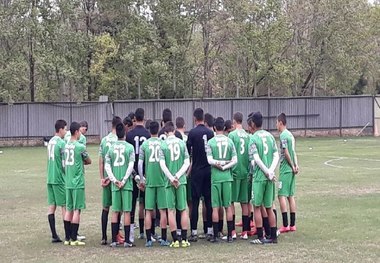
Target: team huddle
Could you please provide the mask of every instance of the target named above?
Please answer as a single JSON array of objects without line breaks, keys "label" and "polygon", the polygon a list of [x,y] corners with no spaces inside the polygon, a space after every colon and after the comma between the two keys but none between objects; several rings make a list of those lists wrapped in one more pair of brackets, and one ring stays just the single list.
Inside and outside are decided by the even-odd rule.
[{"label": "team huddle", "polygon": [[[101,140],[99,151],[99,165],[100,183],[102,188],[101,245],[108,245],[107,229],[110,209],[111,209],[111,247],[123,246],[127,248],[135,246],[135,214],[138,209],[140,239],[146,239],[145,247],[152,247],[156,241],[160,246],[177,247],[189,247],[191,243],[203,238],[213,243],[223,240],[231,244],[237,237],[236,226],[242,226],[241,239],[248,240],[250,236],[254,237],[249,243],[256,244],[277,243],[277,236],[281,233],[296,231],[295,220],[296,206],[294,197],[296,175],[299,171],[294,137],[286,128],[286,117],[284,112],[277,117],[276,126],[280,134],[280,155],[274,136],[262,129],[263,117],[260,112],[250,113],[247,118],[248,130],[243,129],[243,113],[235,112],[232,122],[219,117],[215,119],[199,107],[193,113],[195,126],[186,136],[184,119],[179,116],[173,124],[172,113],[169,109],[164,109],[161,124],[156,121],[145,120],[143,108],[139,108],[123,120],[115,115],[112,121],[112,131]],[[62,242],[56,231],[55,224],[55,211],[57,206],[61,207],[64,220],[65,239],[64,245],[83,246],[85,237],[78,234],[81,211],[86,208],[84,165],[92,164],[86,149],[86,141],[85,134],[88,128],[87,122],[71,122],[68,132],[66,120],[58,120],[55,125],[56,134],[48,143],[47,189],[48,193],[48,217],[53,243]],[[282,214],[282,227],[277,230],[277,213],[274,204],[277,184],[278,197]],[[242,212],[242,222],[235,223],[235,203],[240,203]],[[203,234],[198,235],[199,206],[202,201]],[[227,222],[227,235],[223,236],[224,214]],[[290,225],[288,221],[287,200],[290,208]],[[161,237],[155,231],[156,225],[161,228]],[[280,162],[279,177],[274,173]],[[119,229],[123,218],[124,233]],[[167,233],[168,225],[171,237],[170,242]],[[189,222],[191,231],[188,236]]]}]

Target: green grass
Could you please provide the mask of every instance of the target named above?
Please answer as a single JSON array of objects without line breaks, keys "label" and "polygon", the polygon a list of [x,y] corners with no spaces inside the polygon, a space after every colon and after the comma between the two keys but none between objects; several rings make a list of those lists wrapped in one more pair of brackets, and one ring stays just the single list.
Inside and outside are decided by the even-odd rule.
[{"label": "green grass", "polygon": [[[380,234],[379,230],[380,200],[380,154],[379,139],[370,138],[338,139],[299,139],[297,143],[301,173],[297,180],[297,197],[298,207],[297,222],[298,232],[280,235],[279,245],[255,246],[243,241],[238,241],[233,244],[210,244],[203,240],[194,244],[188,249],[175,250],[157,247],[146,249],[142,240],[137,240],[137,248],[126,250],[99,246],[100,235],[101,191],[98,176],[97,147],[91,145],[88,150],[93,158],[93,164],[86,169],[86,189],[87,209],[83,211],[80,232],[86,235],[87,239],[86,247],[77,248],[65,247],[60,244],[51,244],[47,219],[45,171],[46,167],[46,148],[5,148],[0,156],[0,248],[1,262],[53,262],[57,261],[76,262],[108,262],[122,258],[127,262],[140,261],[160,262],[164,260],[169,262],[176,261],[199,262],[203,261],[246,262],[332,262],[378,262],[380,257]],[[60,235],[64,237],[61,214],[59,210],[56,215],[57,229]],[[324,163],[334,158],[333,162]]]}]

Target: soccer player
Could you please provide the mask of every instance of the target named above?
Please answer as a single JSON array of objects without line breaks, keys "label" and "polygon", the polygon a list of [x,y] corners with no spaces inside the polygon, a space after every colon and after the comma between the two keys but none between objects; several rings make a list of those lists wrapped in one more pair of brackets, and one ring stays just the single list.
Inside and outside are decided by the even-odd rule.
[{"label": "soccer player", "polygon": [[133,180],[131,176],[135,160],[135,155],[133,146],[128,143],[124,140],[125,136],[125,126],[121,123],[116,124],[116,134],[118,139],[109,149],[105,158],[106,160],[105,169],[112,184],[111,186],[112,192],[112,210],[113,210],[111,222],[112,234],[112,240],[111,247],[116,247],[118,244],[117,239],[117,235],[119,232],[119,213],[124,213],[124,226],[125,236],[124,247],[128,248],[134,246],[133,243],[129,239],[131,228],[131,220],[130,213],[132,209],[132,200]]},{"label": "soccer player", "polygon": [[233,225],[233,238],[236,238],[235,223],[235,211],[234,202],[240,202],[242,210],[242,214],[243,230],[241,234],[241,238],[247,240],[248,238],[248,231],[250,231],[250,223],[248,213],[248,183],[249,163],[248,148],[250,139],[248,133],[244,130],[242,125],[243,119],[243,114],[240,112],[236,112],[233,117],[233,125],[235,129],[228,136],[232,141],[234,145],[237,152],[237,164],[232,170],[233,179],[232,186],[232,199]]},{"label": "soccer player", "polygon": [[134,125],[134,124],[131,118],[127,116],[127,117],[124,118],[123,123],[125,126],[126,131],[127,133],[131,130],[133,129]]},{"label": "soccer player", "polygon": [[[112,131],[106,136],[101,140],[99,151],[99,168],[100,178],[102,189],[102,204],[103,206],[101,218],[102,236],[101,245],[107,245],[107,229],[108,221],[109,209],[112,204],[112,193],[111,189],[110,180],[104,168],[105,162],[105,157],[109,149],[118,139],[116,132],[116,125],[121,123],[121,117],[115,116],[112,121]],[[125,242],[121,239],[119,234],[119,241]]]},{"label": "soccer player", "polygon": [[176,131],[180,132],[182,136],[183,141],[186,143],[187,141],[188,136],[185,133],[185,122],[183,117],[177,117],[176,120],[176,129],[177,127]]},{"label": "soccer player", "polygon": [[173,122],[167,122],[164,127],[164,129],[167,139],[162,142],[160,152],[159,150],[160,158],[160,167],[168,179],[166,190],[169,225],[173,241],[170,245],[170,247],[178,248],[180,245],[177,235],[177,230],[176,215],[175,217],[176,210],[180,212],[181,218],[181,234],[182,236],[181,247],[189,247],[190,245],[187,239],[188,215],[186,210],[187,206],[186,201],[186,172],[190,164],[189,155],[184,142],[180,139],[175,137],[174,133],[175,129]]},{"label": "soccer player", "polygon": [[[290,231],[296,231],[295,221],[296,217],[296,204],[294,196],[295,192],[295,188],[296,174],[298,174],[299,170],[296,152],[295,151],[295,141],[294,137],[290,131],[286,127],[287,123],[286,116],[283,112],[278,116],[276,124],[277,128],[280,133],[280,146],[281,150],[280,173],[278,188],[278,197],[280,204],[281,214],[282,212],[283,225],[280,229],[280,233],[284,233]],[[290,212],[290,227],[288,224],[288,220],[286,199],[288,200]]]},{"label": "soccer player", "polygon": [[[146,214],[145,218],[146,236],[147,241],[146,243],[146,247],[151,247],[153,246],[151,235],[155,223],[152,219],[156,206],[158,207],[160,214],[161,238],[160,246],[167,246],[170,244],[167,240],[167,220],[166,211],[167,207],[166,194],[166,178],[162,171],[160,166],[159,153],[161,146],[162,140],[158,138],[159,123],[155,121],[151,121],[149,129],[151,134],[151,138],[145,141],[140,148],[138,168],[141,185],[140,187],[145,187],[145,204]],[[144,176],[144,167],[145,169],[145,178]]]},{"label": "soccer player", "polygon": [[70,126],[71,139],[65,146],[65,173],[66,203],[66,210],[64,222],[65,232],[65,245],[80,246],[86,245],[85,243],[77,239],[80,220],[80,211],[86,208],[85,199],[85,189],[84,166],[91,164],[91,160],[86,150],[86,146],[79,142],[80,134],[80,124],[74,121]]},{"label": "soccer player", "polygon": [[[165,140],[167,136],[166,136],[164,128],[164,125],[168,122],[172,122],[172,113],[170,109],[167,108],[163,110],[162,117],[162,129],[160,130],[158,135],[160,139],[161,139]],[[176,137],[182,140],[183,138],[180,132],[176,130],[174,133]]]},{"label": "soccer player", "polygon": [[[145,113],[143,108],[137,108],[134,114],[135,122],[134,120],[135,125],[133,129],[128,132],[126,136],[126,141],[134,147],[135,155],[134,173],[138,173],[138,164],[139,152],[140,148],[144,141],[150,138],[150,133],[145,129],[144,124],[144,117]],[[144,206],[144,195],[145,195],[144,191],[140,191],[136,183],[133,183],[133,197],[132,201],[131,222],[131,228],[129,240],[134,243],[135,214],[137,200],[140,195],[140,200],[139,205],[140,209],[139,218],[140,238],[143,239],[144,227],[144,216],[143,212]],[[154,228],[153,227],[152,231],[155,236]]]},{"label": "soccer player", "polygon": [[[87,121],[82,121],[78,124],[80,124],[80,138],[79,136],[78,142],[86,146],[87,142],[87,140],[85,136],[88,130],[88,125]],[[64,139],[66,143],[70,141],[71,137],[71,133],[69,130],[65,135]]]},{"label": "soccer player", "polygon": [[47,187],[48,211],[48,220],[52,236],[52,243],[62,242],[60,238],[56,232],[55,219],[55,215],[56,207],[60,205],[62,212],[62,217],[64,218],[66,210],[65,207],[66,203],[66,199],[64,173],[64,168],[63,164],[64,160],[64,155],[65,143],[63,139],[67,131],[67,124],[65,120],[57,120],[55,124],[55,136],[50,139],[48,145],[47,179]]},{"label": "soccer player", "polygon": [[189,239],[192,242],[196,242],[198,238],[197,232],[198,214],[200,199],[202,195],[204,198],[206,209],[207,219],[204,223],[204,231],[207,227],[207,234],[211,235],[212,231],[212,219],[211,196],[211,167],[208,162],[205,147],[207,143],[215,134],[205,126],[205,116],[202,108],[195,109],[193,114],[196,127],[191,130],[188,135],[187,145],[188,151],[192,155],[191,178],[191,191],[192,207],[190,219],[191,227],[191,235]]},{"label": "soccer player", "polygon": [[233,122],[230,120],[226,120],[225,123],[224,131],[226,136],[228,136],[228,134],[234,130]]},{"label": "soccer player", "polygon": [[232,236],[233,224],[233,219],[231,203],[231,184],[233,180],[231,170],[237,164],[237,157],[235,147],[231,139],[230,139],[224,135],[224,118],[218,117],[215,121],[214,125],[216,132],[216,136],[208,141],[207,146],[207,157],[208,163],[212,166],[211,173],[211,183],[212,209],[213,207],[212,218],[214,235],[210,242],[218,242],[219,222],[219,211],[221,207],[224,207],[226,211],[227,225],[228,231],[227,238],[227,242],[231,243],[233,240]]},{"label": "soccer player", "polygon": [[[275,176],[274,171],[278,163],[279,157],[275,140],[273,136],[268,132],[262,129],[263,115],[259,112],[249,114],[248,121],[249,130],[253,135],[251,138],[249,148],[249,157],[254,170],[252,192],[252,201],[254,208],[254,215],[258,238],[251,241],[252,244],[277,243],[277,230],[274,212],[272,208],[275,195]],[[268,216],[270,231],[270,239],[265,239],[263,235],[263,222],[261,209],[264,206]]]}]

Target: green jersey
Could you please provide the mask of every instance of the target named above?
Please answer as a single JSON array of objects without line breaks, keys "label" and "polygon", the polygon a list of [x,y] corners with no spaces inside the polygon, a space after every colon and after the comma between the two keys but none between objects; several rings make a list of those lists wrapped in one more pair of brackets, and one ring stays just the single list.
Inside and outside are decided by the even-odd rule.
[{"label": "green jersey", "polygon": [[151,138],[143,142],[140,148],[139,156],[139,160],[143,160],[144,162],[146,182],[146,187],[160,187],[165,186],[166,182],[166,178],[164,174],[161,169],[159,161],[160,161],[159,157],[159,153],[161,146],[162,140],[157,137],[151,137]]},{"label": "green jersey", "polygon": [[[159,151],[160,160],[164,160],[170,172],[174,177],[179,170],[180,170],[183,165],[185,160],[189,160],[189,155],[185,144],[182,140],[178,138],[173,135],[167,137],[165,141],[162,141],[160,152]],[[185,175],[182,175],[179,180],[180,184],[186,184],[187,180]],[[167,186],[171,185],[168,179],[167,181]]]},{"label": "green jersey", "polygon": [[86,150],[85,146],[77,141],[69,141],[65,147],[65,173],[66,177],[65,184],[67,189],[85,189],[84,166],[84,162],[89,156]]},{"label": "green jersey", "polygon": [[58,136],[53,136],[55,137],[51,138],[48,144],[48,151],[47,174],[47,184],[56,184],[63,185],[65,184],[64,175],[64,168],[63,163],[64,157],[65,143],[63,139],[62,139]]},{"label": "green jersey", "polygon": [[[275,140],[273,136],[268,132],[264,130],[257,130],[251,137],[249,148],[249,159],[250,161],[254,160],[253,155],[258,154],[261,160],[265,166],[269,168],[273,161],[273,153],[277,152],[277,148]],[[264,181],[268,180],[263,171],[256,164],[253,173],[253,181]]]},{"label": "green jersey", "polygon": [[[105,157],[106,163],[110,165],[112,170],[113,174],[118,181],[122,181],[126,174],[129,164],[135,162],[135,154],[133,146],[124,140],[122,141],[119,140],[113,144],[109,149]],[[124,188],[120,189],[114,184],[112,184],[112,191],[127,190],[132,191],[133,187],[132,176],[130,176],[126,182]]]},{"label": "green jersey", "polygon": [[[99,149],[99,156],[102,157],[103,161],[103,164],[105,164],[105,157],[109,149],[118,139],[116,135],[111,132],[106,136],[103,138],[102,138]],[[105,170],[104,171],[104,178],[107,178],[108,176]]]},{"label": "green jersey", "polygon": [[[237,156],[235,147],[231,139],[224,135],[219,134],[214,137],[207,142],[206,152],[208,157],[212,157],[215,161],[231,161],[233,157]],[[233,181],[231,168],[224,171],[222,171],[217,168],[212,166],[211,173],[211,183],[219,183],[224,182]]]},{"label": "green jersey", "polygon": [[295,141],[294,137],[291,132],[286,129],[280,134],[280,147],[281,151],[280,166],[280,172],[281,174],[286,173],[293,173],[293,169],[292,168],[288,162],[285,157],[285,149],[288,149],[289,155],[294,165],[295,163]]},{"label": "green jersey", "polygon": [[238,162],[236,166],[233,168],[232,173],[234,179],[244,179],[248,177],[249,169],[249,159],[248,150],[250,138],[248,133],[243,129],[237,129],[233,131],[227,136],[232,140],[232,141],[235,147],[237,155]]},{"label": "green jersey", "polygon": [[[78,138],[78,142],[86,146],[87,141],[85,136],[82,134],[81,133],[79,140]],[[67,144],[70,141],[71,137],[71,133],[69,130],[65,135],[64,140]]]}]

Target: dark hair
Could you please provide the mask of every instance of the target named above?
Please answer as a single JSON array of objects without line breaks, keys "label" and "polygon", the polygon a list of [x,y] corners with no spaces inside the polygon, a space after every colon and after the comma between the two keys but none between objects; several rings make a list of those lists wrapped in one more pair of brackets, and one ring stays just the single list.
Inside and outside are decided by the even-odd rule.
[{"label": "dark hair", "polygon": [[64,120],[60,120],[62,119],[58,120],[57,120],[55,124],[55,131],[58,133],[60,129],[64,129],[65,127],[66,125],[67,127],[67,122]]},{"label": "dark hair", "polygon": [[184,118],[182,117],[177,117],[176,120],[176,125],[177,129],[181,129],[184,128],[185,124]]},{"label": "dark hair", "polygon": [[233,119],[237,122],[235,123],[241,124],[243,121],[243,114],[241,112],[237,112],[233,115]]},{"label": "dark hair", "polygon": [[216,131],[222,131],[224,130],[225,122],[223,118],[221,117],[217,117],[214,123],[214,128],[215,126]]},{"label": "dark hair", "polygon": [[144,109],[140,108],[136,109],[135,113],[135,117],[136,121],[139,121],[140,122],[144,120]]},{"label": "dark hair", "polygon": [[165,133],[174,132],[175,130],[175,128],[173,122],[169,121],[165,123],[164,130]]},{"label": "dark hair", "polygon": [[152,121],[153,120],[149,119],[148,120],[147,119],[145,123],[145,127],[148,131],[150,128],[150,124]]},{"label": "dark hair", "polygon": [[72,122],[70,126],[70,132],[72,136],[74,135],[77,130],[78,132],[81,126],[78,122]]},{"label": "dark hair", "polygon": [[123,124],[129,127],[133,126],[133,123],[131,118],[129,117],[125,117],[123,121]]},{"label": "dark hair", "polygon": [[112,120],[112,128],[116,128],[116,125],[122,122],[120,117],[116,116],[114,116]]},{"label": "dark hair", "polygon": [[287,122],[285,113],[281,113],[277,118],[278,122],[282,122],[282,124],[286,126]]},{"label": "dark hair", "polygon": [[134,112],[130,112],[127,116],[128,117],[133,121],[135,118],[135,113]]},{"label": "dark hair", "polygon": [[203,121],[205,116],[204,117],[204,112],[202,108],[199,108],[195,109],[193,114],[194,118],[198,121]]},{"label": "dark hair", "polygon": [[153,135],[157,135],[159,131],[159,123],[156,121],[151,121],[149,126],[149,130],[152,136]]},{"label": "dark hair", "polygon": [[162,115],[162,119],[164,123],[171,121],[172,121],[172,113],[170,109],[166,108],[165,110],[164,108]]},{"label": "dark hair", "polygon": [[226,131],[230,131],[228,130],[232,129],[232,121],[230,120],[226,120],[225,122],[224,129]]},{"label": "dark hair", "polygon": [[119,139],[121,139],[125,137],[125,127],[122,123],[118,123],[116,126],[116,134]]},{"label": "dark hair", "polygon": [[254,123],[257,128],[261,128],[262,127],[263,117],[261,113],[262,112],[254,112],[256,113],[251,112],[253,113],[249,114],[247,122],[248,122],[248,126],[249,124],[252,128],[252,123]]},{"label": "dark hair", "polygon": [[78,124],[80,124],[80,127],[84,127],[88,128],[88,124],[87,121],[82,121]]},{"label": "dark hair", "polygon": [[209,127],[213,127],[214,125],[215,120],[213,116],[211,114],[207,113],[204,115],[205,122]]}]

